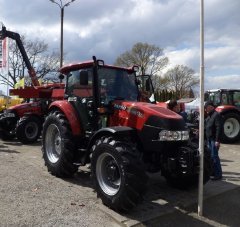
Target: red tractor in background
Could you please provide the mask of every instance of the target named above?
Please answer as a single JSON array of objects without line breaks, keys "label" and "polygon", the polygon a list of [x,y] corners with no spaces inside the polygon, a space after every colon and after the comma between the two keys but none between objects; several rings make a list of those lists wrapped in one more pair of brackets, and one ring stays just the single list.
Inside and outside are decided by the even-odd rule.
[{"label": "red tractor in background", "polygon": [[[141,199],[147,185],[147,172],[161,172],[168,182],[175,187],[184,188],[197,185],[199,172],[199,157],[198,144],[189,143],[189,132],[184,121],[181,116],[167,109],[158,106],[149,102],[145,102],[139,87],[144,86],[148,92],[151,87],[148,80],[144,80],[146,84],[140,84],[142,79],[136,76],[137,67],[127,68],[118,67],[104,64],[104,62],[93,57],[93,61],[67,65],[61,68],[60,72],[66,76],[65,99],[52,102],[49,106],[49,110],[43,126],[42,141],[42,149],[44,162],[49,172],[58,177],[69,177],[78,171],[78,167],[89,164],[97,193],[105,205],[115,210],[122,211],[127,211],[135,206]],[[208,182],[211,172],[211,165],[209,152],[206,148],[205,154],[204,173],[204,182]]]},{"label": "red tractor in background", "polygon": [[64,92],[64,84],[59,83],[40,86],[39,82],[37,78],[36,73],[29,60],[26,52],[23,45],[19,34],[5,29],[7,28],[3,26],[0,32],[0,39],[9,38],[15,40],[18,47],[21,53],[23,60],[25,63],[32,81],[32,86],[21,89],[11,89],[10,92],[11,95],[16,95],[27,100],[31,99],[33,101],[20,104],[11,107],[5,110],[0,116],[0,126],[3,139],[12,139],[16,136],[21,142],[26,144],[35,142],[39,138],[42,128],[42,124],[44,120],[44,115],[48,109],[48,105],[52,100],[57,99],[62,99]]},{"label": "red tractor in background", "polygon": [[236,142],[240,140],[240,89],[217,89],[213,90],[208,90],[205,94],[205,101],[212,100],[216,108],[216,110],[220,113],[223,118],[224,127],[224,132],[222,137],[222,141],[226,143],[231,143]]}]

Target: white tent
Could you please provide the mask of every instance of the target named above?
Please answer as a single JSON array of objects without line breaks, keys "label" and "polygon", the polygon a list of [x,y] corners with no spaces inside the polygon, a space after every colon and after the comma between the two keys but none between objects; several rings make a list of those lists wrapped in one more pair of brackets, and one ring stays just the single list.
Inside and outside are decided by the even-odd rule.
[{"label": "white tent", "polygon": [[197,98],[191,102],[187,103],[185,103],[185,110],[188,114],[189,113],[192,111],[199,111],[200,103],[200,98]]}]

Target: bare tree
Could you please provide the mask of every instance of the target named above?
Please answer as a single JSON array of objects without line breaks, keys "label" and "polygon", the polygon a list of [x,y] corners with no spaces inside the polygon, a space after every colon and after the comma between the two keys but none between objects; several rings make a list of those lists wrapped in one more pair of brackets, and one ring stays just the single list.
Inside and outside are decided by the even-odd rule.
[{"label": "bare tree", "polygon": [[169,83],[170,89],[174,91],[176,93],[176,97],[179,98],[186,97],[189,92],[190,89],[195,86],[199,83],[199,79],[194,75],[194,70],[186,66],[182,65],[178,65],[171,69],[165,74],[165,76]]},{"label": "bare tree", "polygon": [[[21,36],[21,40],[24,46],[30,62],[32,66],[35,70],[38,78],[44,78],[48,74],[52,72],[56,72],[59,67],[59,54],[54,52],[50,53],[48,51],[48,45],[44,41],[38,40],[33,41],[29,40],[26,40],[24,36]],[[28,75],[28,71],[24,62],[21,54],[14,40],[10,40],[9,45],[9,55],[8,60],[9,68],[8,75],[0,74],[0,84],[8,85],[9,87],[13,87],[21,78],[26,77],[29,81]]]},{"label": "bare tree", "polygon": [[158,92],[162,90],[169,90],[170,86],[170,82],[168,78],[164,76],[157,75],[153,75],[155,76],[152,76],[152,82],[156,92]]},{"label": "bare tree", "polygon": [[164,56],[163,55],[163,49],[160,48],[154,45],[152,45],[145,43],[144,43],[139,42],[134,45],[130,51],[127,51],[122,54],[116,59],[115,64],[116,65],[122,66],[126,66],[128,67],[134,65],[139,65],[141,71],[140,74],[142,75],[147,74],[151,75],[155,75],[161,71],[168,63],[168,58]]}]

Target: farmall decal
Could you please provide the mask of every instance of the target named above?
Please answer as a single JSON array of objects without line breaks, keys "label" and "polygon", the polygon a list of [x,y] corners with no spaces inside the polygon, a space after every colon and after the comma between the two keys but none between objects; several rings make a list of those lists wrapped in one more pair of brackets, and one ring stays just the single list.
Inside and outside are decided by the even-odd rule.
[{"label": "farmall decal", "polygon": [[145,117],[144,116],[143,113],[142,113],[138,110],[131,107],[129,108],[128,109],[130,113],[131,114],[135,115],[141,118]]},{"label": "farmall decal", "polygon": [[126,110],[128,108],[126,106],[117,104],[114,104],[114,108],[120,110]]},{"label": "farmall decal", "polygon": [[133,106],[129,107],[125,106],[126,105],[114,104],[114,108],[120,110],[126,111],[129,112],[129,113],[134,115],[140,118],[143,118],[144,116],[144,114],[139,111],[140,110],[134,108]]}]

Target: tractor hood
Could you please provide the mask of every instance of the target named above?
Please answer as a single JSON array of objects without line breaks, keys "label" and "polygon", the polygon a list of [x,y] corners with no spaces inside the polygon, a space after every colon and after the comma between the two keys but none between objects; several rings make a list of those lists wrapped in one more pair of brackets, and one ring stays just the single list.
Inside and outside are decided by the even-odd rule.
[{"label": "tractor hood", "polygon": [[186,128],[185,123],[182,117],[178,114],[170,110],[156,105],[157,104],[153,104],[142,102],[136,102],[118,101],[114,101],[113,104],[114,111],[113,118],[113,124],[129,126],[135,128],[139,130],[146,126],[150,126],[155,127],[162,129],[175,130],[183,130]]},{"label": "tractor hood", "polygon": [[6,115],[10,115],[9,114],[13,113],[17,116],[15,117],[20,117],[20,118],[24,116],[25,114],[29,114],[29,113],[37,115],[42,115],[43,108],[44,106],[39,104],[42,104],[37,101],[36,102],[24,103],[20,104],[10,107],[4,111],[5,116]]},{"label": "tractor hood", "polygon": [[34,107],[38,106],[37,102],[33,102],[31,103],[24,103],[15,105],[8,108],[8,110],[17,110],[24,109],[28,107],[29,108],[30,107]]}]

